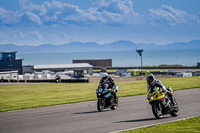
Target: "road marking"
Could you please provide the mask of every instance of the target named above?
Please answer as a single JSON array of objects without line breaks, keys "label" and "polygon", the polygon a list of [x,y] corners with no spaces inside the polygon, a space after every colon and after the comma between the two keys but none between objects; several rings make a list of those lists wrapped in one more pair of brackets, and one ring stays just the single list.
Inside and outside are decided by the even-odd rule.
[{"label": "road marking", "polygon": [[190,117],[184,118],[170,121],[158,123],[144,126],[134,128],[126,129],[117,131],[109,132],[112,133],[116,133],[125,131],[137,129],[141,128],[150,127],[162,124],[169,123],[177,121],[184,120],[196,117],[198,116],[192,116]]}]

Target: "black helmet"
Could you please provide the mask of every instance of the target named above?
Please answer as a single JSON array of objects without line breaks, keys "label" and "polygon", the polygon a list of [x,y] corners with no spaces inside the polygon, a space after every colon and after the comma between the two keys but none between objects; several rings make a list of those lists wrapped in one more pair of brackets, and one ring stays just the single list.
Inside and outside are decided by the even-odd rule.
[{"label": "black helmet", "polygon": [[147,76],[146,79],[146,80],[149,85],[154,85],[155,81],[155,78],[153,74],[151,74]]}]

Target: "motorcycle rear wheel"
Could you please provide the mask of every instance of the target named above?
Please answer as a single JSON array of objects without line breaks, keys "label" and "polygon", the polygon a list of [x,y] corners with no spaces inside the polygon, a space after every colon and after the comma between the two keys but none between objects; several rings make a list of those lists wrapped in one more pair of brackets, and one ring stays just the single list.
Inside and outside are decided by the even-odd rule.
[{"label": "motorcycle rear wheel", "polygon": [[161,103],[160,102],[158,103],[154,103],[152,106],[152,110],[154,115],[157,119],[161,119],[163,116]]},{"label": "motorcycle rear wheel", "polygon": [[97,108],[99,112],[102,112],[104,110],[105,102],[103,99],[98,99],[97,104]]}]

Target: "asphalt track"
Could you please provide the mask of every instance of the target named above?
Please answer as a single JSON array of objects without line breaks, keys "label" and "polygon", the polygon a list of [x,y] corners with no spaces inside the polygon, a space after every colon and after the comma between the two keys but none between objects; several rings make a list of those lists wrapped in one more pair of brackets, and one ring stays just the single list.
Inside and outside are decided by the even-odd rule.
[{"label": "asphalt track", "polygon": [[84,102],[80,103],[47,107],[14,111],[0,113],[0,133],[104,133],[117,131],[122,130],[150,125],[181,119],[200,115],[200,88],[196,89],[192,89],[179,91],[175,91],[174,94],[175,97],[180,109],[178,117],[172,117],[169,115],[164,116],[164,118],[159,120],[155,119],[151,110],[151,108],[146,99],[146,95],[137,96],[120,98],[119,101],[119,106],[116,111],[107,110],[103,112],[98,112],[96,108],[96,101]]}]

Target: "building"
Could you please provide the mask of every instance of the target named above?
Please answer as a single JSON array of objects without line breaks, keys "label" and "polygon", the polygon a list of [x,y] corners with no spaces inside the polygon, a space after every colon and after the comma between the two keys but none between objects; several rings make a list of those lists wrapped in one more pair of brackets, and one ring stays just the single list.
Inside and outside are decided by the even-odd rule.
[{"label": "building", "polygon": [[197,65],[197,67],[200,67],[200,62],[198,62]]},{"label": "building", "polygon": [[25,65],[27,66],[23,66],[23,74],[28,73],[33,74],[35,72],[34,69],[34,65]]},{"label": "building", "polygon": [[47,70],[45,71],[60,72],[72,72],[72,71],[74,72],[74,76],[77,77],[81,77],[87,74],[88,74],[92,75],[93,73],[93,66],[87,63],[75,63],[73,64],[63,64],[47,65],[34,65],[33,69],[34,69],[35,72],[41,72]]},{"label": "building", "polygon": [[22,60],[24,59],[17,58],[16,55],[17,52],[15,51],[3,51],[5,52],[0,52],[0,70],[1,72],[6,71],[18,71],[18,74],[22,74]]},{"label": "building", "polygon": [[106,67],[112,67],[112,59],[86,59],[82,60],[73,60],[73,63],[88,63],[94,66],[103,67],[101,66]]}]

